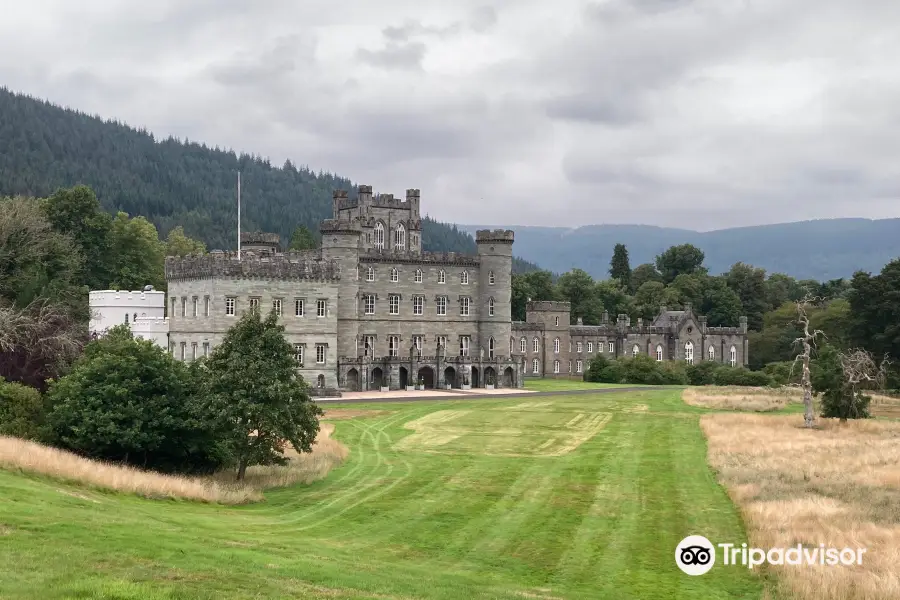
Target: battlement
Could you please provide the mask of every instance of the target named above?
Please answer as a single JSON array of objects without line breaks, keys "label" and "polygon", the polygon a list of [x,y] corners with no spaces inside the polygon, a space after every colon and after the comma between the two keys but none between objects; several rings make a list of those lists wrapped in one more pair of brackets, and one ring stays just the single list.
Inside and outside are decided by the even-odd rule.
[{"label": "battlement", "polygon": [[132,330],[135,335],[142,333],[167,333],[169,330],[169,317],[140,317],[133,321],[131,327]]},{"label": "battlement", "polygon": [[745,333],[743,329],[739,327],[706,327],[705,333],[709,334],[724,335],[742,335]]},{"label": "battlement", "polygon": [[165,292],[152,290],[140,291],[99,290],[89,292],[89,305],[92,307],[119,307],[124,306],[157,307],[165,307]]},{"label": "battlement", "polygon": [[241,234],[241,244],[247,244],[280,245],[280,235],[276,233],[272,233],[257,231],[253,232],[245,232]]},{"label": "battlement", "polygon": [[406,196],[407,202],[418,201],[420,198],[420,190],[411,188],[406,190]]},{"label": "battlement", "polygon": [[455,266],[476,267],[480,266],[480,257],[473,255],[451,252],[424,252],[418,253],[396,252],[385,250],[378,250],[370,248],[360,255],[360,262],[377,263],[420,264],[431,264],[447,266]]},{"label": "battlement", "polygon": [[320,232],[323,234],[354,234],[358,235],[361,233],[358,221],[354,221],[334,219],[326,219],[321,222],[320,227]]},{"label": "battlement", "polygon": [[567,301],[528,301],[526,304],[526,312],[571,312],[571,303]]},{"label": "battlement", "polygon": [[476,243],[503,243],[512,244],[514,241],[514,231],[508,230],[497,229],[495,230],[480,230],[476,231]]},{"label": "battlement", "polygon": [[244,253],[239,261],[236,253],[217,251],[204,256],[168,257],[165,263],[165,273],[167,281],[190,279],[203,279],[224,277],[239,278],[259,278],[289,280],[340,280],[340,267],[335,260],[310,260],[303,255],[294,253],[272,255],[257,257],[252,253]]}]

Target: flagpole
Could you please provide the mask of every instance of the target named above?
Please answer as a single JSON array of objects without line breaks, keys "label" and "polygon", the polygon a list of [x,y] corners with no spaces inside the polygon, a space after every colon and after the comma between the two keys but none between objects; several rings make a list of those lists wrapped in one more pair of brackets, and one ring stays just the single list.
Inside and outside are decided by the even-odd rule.
[{"label": "flagpole", "polygon": [[240,202],[241,198],[241,174],[238,170],[237,179],[237,255],[239,262],[241,259],[241,206]]}]

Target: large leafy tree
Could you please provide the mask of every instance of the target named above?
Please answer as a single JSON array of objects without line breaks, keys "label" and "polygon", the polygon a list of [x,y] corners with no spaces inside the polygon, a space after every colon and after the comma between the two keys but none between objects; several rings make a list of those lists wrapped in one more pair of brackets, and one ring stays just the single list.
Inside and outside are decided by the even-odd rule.
[{"label": "large leafy tree", "polygon": [[142,216],[130,218],[128,214],[119,211],[113,221],[110,238],[110,247],[116,262],[111,273],[110,287],[117,289],[139,289],[148,284],[153,285],[158,289],[165,289],[164,265],[166,246],[160,240],[155,226]]},{"label": "large leafy tree", "polygon": [[256,464],[284,464],[287,460],[283,454],[284,445],[289,444],[298,452],[309,452],[319,429],[318,417],[323,411],[310,399],[307,385],[297,371],[292,348],[283,335],[284,328],[273,311],[264,320],[256,308],[246,313],[228,332],[207,363],[204,378],[204,404],[226,433],[226,443],[237,464],[237,479],[242,481],[248,466]]},{"label": "large leafy tree", "polygon": [[187,368],[149,340],[135,339],[126,325],[118,325],[103,338],[91,342],[72,371],[51,385],[48,396],[52,408],[48,420],[56,444],[91,458],[114,461],[167,472],[209,472],[221,466],[228,456],[218,443],[213,420],[206,417],[195,399],[195,382]]},{"label": "large leafy tree", "polygon": [[288,250],[304,250],[315,249],[318,245],[318,241],[317,237],[309,228],[304,225],[299,225],[293,232],[290,240]]},{"label": "large leafy tree", "polygon": [[193,239],[186,235],[182,226],[177,226],[171,230],[166,238],[165,246],[167,256],[171,256],[182,257],[192,255],[200,255],[206,252],[206,245],[201,241]]},{"label": "large leafy tree", "polygon": [[705,255],[703,251],[691,244],[683,244],[671,247],[656,257],[655,264],[656,268],[661,275],[664,283],[669,283],[675,280],[681,274],[689,275],[706,271],[703,266]]},{"label": "large leafy tree", "polygon": [[613,255],[611,260],[609,273],[611,277],[618,280],[625,289],[630,289],[631,283],[631,269],[629,259],[628,251],[625,245],[621,243],[617,243],[614,247]]},{"label": "large leafy tree", "polygon": [[743,313],[748,319],[749,329],[758,330],[762,327],[764,314],[768,308],[766,278],[765,270],[738,261],[733,265],[725,277],[729,288],[735,292],[740,299]]},{"label": "large leafy tree", "polygon": [[632,270],[630,281],[630,289],[633,292],[640,288],[645,282],[663,282],[662,276],[657,270],[654,264],[644,263],[639,265]]},{"label": "large leafy tree", "polygon": [[551,272],[538,270],[522,274],[513,274],[512,279],[511,301],[512,319],[516,321],[526,321],[526,307],[528,299],[536,301],[556,299],[557,295],[553,280],[553,276]]}]

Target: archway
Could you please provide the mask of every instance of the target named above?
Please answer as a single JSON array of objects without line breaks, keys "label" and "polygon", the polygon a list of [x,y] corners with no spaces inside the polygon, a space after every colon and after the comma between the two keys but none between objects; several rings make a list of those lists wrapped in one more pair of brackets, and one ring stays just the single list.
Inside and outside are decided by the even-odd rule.
[{"label": "archway", "polygon": [[406,367],[401,366],[399,369],[400,388],[405,389],[409,385],[408,376],[408,371]]},{"label": "archway", "polygon": [[317,388],[321,388],[320,389],[325,387],[325,377],[322,373],[317,376]]},{"label": "archway", "polygon": [[507,367],[504,372],[503,379],[503,387],[514,387],[514,373],[512,367]]},{"label": "archway", "polygon": [[359,391],[359,373],[356,368],[351,368],[347,374],[346,382],[347,388],[351,391]]},{"label": "archway", "polygon": [[485,384],[497,386],[496,373],[493,367],[487,367],[484,371]]},{"label": "archway", "polygon": [[384,385],[383,378],[384,380],[383,370],[379,367],[375,367],[371,372],[371,379],[372,389],[379,389]]},{"label": "archway", "polygon": [[456,372],[454,368],[448,366],[444,372],[444,380],[445,384],[449,384],[453,388],[459,387],[456,381]]},{"label": "archway", "polygon": [[418,378],[421,379],[424,385],[425,389],[433,389],[435,384],[434,377],[434,370],[430,367],[425,366],[419,369],[418,374]]},{"label": "archway", "polygon": [[476,367],[471,367],[471,384],[472,388],[476,388],[480,387],[479,369]]}]

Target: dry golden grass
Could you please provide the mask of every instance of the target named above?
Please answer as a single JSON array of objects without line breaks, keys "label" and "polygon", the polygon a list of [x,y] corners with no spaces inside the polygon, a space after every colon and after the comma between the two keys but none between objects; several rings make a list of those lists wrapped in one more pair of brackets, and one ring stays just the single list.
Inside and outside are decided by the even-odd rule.
[{"label": "dry golden grass", "polygon": [[291,450],[285,454],[291,459],[288,465],[281,467],[252,467],[248,469],[245,482],[241,484],[234,483],[234,473],[223,472],[209,478],[167,475],[89,459],[61,450],[13,437],[0,436],[0,468],[38,474],[84,485],[157,499],[172,498],[227,504],[239,504],[258,501],[263,498],[261,490],[320,479],[345,460],[350,451],[343,445],[330,437],[335,426],[323,423],[312,452],[300,455]]},{"label": "dry golden grass", "polygon": [[790,388],[744,387],[732,386],[728,387],[710,386],[686,388],[683,393],[683,400],[690,405],[713,409],[736,410],[759,412],[778,411],[793,402],[802,402],[802,395],[798,390]]},{"label": "dry golden grass", "polygon": [[709,461],[745,517],[751,546],[764,548],[797,546],[860,547],[867,549],[862,566],[770,566],[776,570],[780,597],[816,600],[889,599],[900,598],[900,422],[861,420],[841,424],[833,420],[817,419],[818,429],[803,429],[801,415],[786,416],[720,413],[703,415],[700,422],[709,444]]}]

